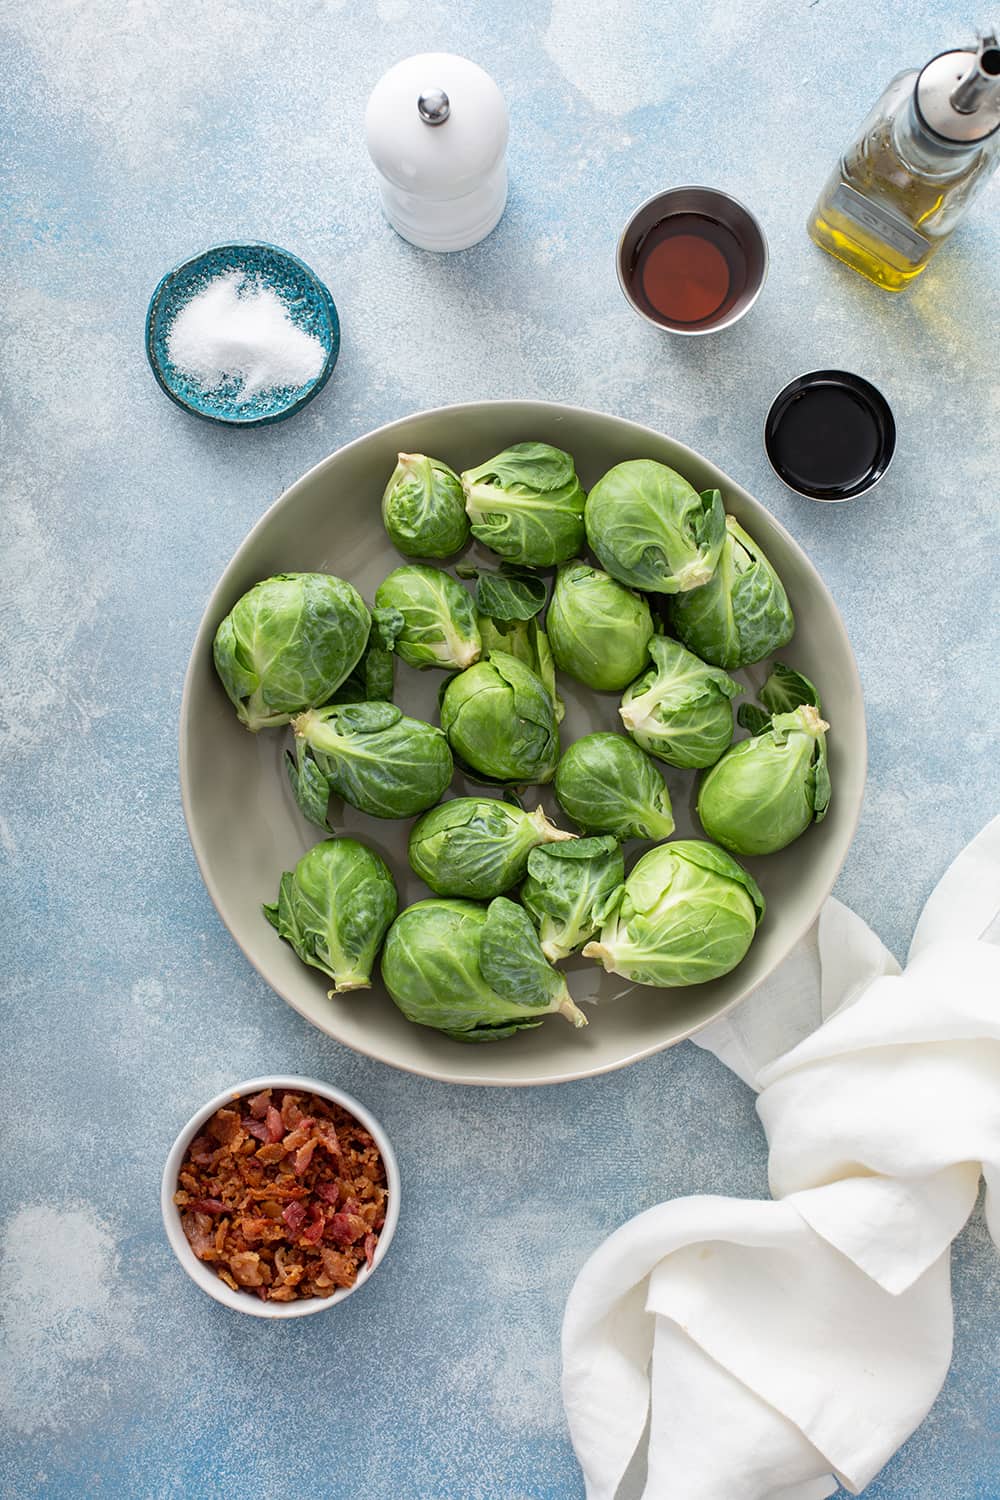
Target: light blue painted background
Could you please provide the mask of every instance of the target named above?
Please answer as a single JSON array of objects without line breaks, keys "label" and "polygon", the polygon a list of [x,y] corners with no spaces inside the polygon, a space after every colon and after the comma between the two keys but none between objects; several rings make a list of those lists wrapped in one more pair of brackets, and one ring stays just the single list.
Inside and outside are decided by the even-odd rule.
[{"label": "light blue painted background", "polygon": [[[711,1057],[688,1045],[596,1082],[525,1093],[464,1091],[403,1076],[346,1052],[311,1030],[258,981],[217,920],[194,867],[179,809],[174,744],[182,673],[206,595],[245,531],[295,476],[347,439],[419,407],[481,397],[536,396],[589,404],[651,423],[708,453],[764,501],[809,550],[843,608],[865,682],[873,756],[864,817],[837,891],[902,955],[921,903],[948,861],[996,808],[996,615],[998,187],[918,286],[898,301],[879,293],[811,248],[802,221],[836,153],[893,71],[968,37],[966,6],[922,0],[743,0],[426,3],[422,0],[217,0],[199,5],[147,0],[7,0],[4,61],[14,115],[0,148],[11,160],[12,255],[0,309],[5,383],[2,674],[5,1025],[15,1064],[2,1095],[5,1369],[2,1492],[12,1497],[97,1495],[272,1500],[299,1495],[458,1500],[579,1500],[583,1489],[564,1429],[557,1387],[557,1333],[564,1296],[583,1258],[624,1218],[670,1195],[694,1191],[764,1194],[766,1157],[750,1094]],[[358,1093],[383,1120],[399,1146],[407,1196],[397,1243],[374,1284],[335,1314],[281,1327],[239,1319],[207,1301],[180,1272],[161,1234],[156,1193],[162,1157],[180,1124],[216,1088],[264,1070],[316,1072]],[[143,363],[145,302],[163,269],[206,244],[239,236],[270,239],[304,256],[329,283],[343,316],[344,352],[329,387],[287,426],[231,435],[190,420],[163,399]],[[366,92],[389,62],[431,46],[469,53],[493,70],[510,103],[512,195],[500,229],[474,252],[433,259],[398,241],[380,220],[360,128]],[[745,196],[764,220],[773,253],[770,283],[751,317],[718,340],[666,341],[631,315],[614,284],[612,246],[628,209],[659,186],[696,180]],[[955,1369],[929,1420],[866,1493],[874,1500],[983,1500],[998,1493],[997,1311],[1000,1266],[978,1217],[957,1243]],[[842,364],[877,380],[894,402],[901,442],[892,474],[870,500],[824,509],[785,493],[765,465],[759,434],[769,397],[794,374]]]}]

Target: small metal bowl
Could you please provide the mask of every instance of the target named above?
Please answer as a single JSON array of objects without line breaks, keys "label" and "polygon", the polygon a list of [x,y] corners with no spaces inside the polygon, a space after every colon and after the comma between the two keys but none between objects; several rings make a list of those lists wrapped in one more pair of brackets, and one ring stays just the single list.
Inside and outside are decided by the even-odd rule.
[{"label": "small metal bowl", "polygon": [[[840,503],[868,493],[881,481],[890,466],[896,448],[896,427],[891,407],[882,392],[868,380],[850,372],[838,370],[817,370],[801,375],[787,384],[772,401],[764,423],[764,446],[767,459],[778,478],[795,493],[822,503]],[[815,393],[834,391],[847,409],[835,435],[844,443],[847,439],[847,430],[861,412],[869,425],[870,456],[855,461],[853,474],[837,452],[826,462],[820,437],[829,435],[835,417],[829,412],[823,414],[822,425],[814,441],[809,441],[806,404]],[[809,462],[800,468],[779,454],[779,433],[783,422],[799,422],[799,440]]]},{"label": "small metal bowl", "polygon": [[[167,1158],[161,1184],[161,1210],[167,1238],[180,1263],[195,1283],[214,1300],[233,1310],[256,1317],[272,1319],[299,1318],[340,1304],[369,1281],[385,1257],[398,1222],[400,1199],[400,1173],[393,1148],[381,1124],[351,1095],[318,1080],[294,1076],[261,1077],[237,1084],[216,1096],[195,1113],[179,1134]],[[180,1168],[192,1140],[218,1108],[268,1088],[315,1094],[344,1108],[371,1134],[384,1163],[388,1189],[386,1218],[375,1248],[372,1265],[361,1269],[353,1286],[338,1289],[328,1297],[310,1297],[287,1302],[266,1302],[245,1291],[235,1291],[216,1274],[212,1266],[197,1258],[182,1228],[180,1212],[174,1200]]]},{"label": "small metal bowl", "polygon": [[[650,324],[666,332],[687,336],[715,333],[731,326],[742,318],[756,302],[766,279],[769,259],[766,239],[759,221],[747,207],[726,193],[707,187],[688,185],[660,192],[645,201],[631,215],[619,240],[616,255],[616,268],[622,292],[633,309]],[[678,214],[697,214],[727,228],[739,243],[746,260],[746,284],[724,315],[716,321],[706,319],[701,326],[686,325],[655,315],[635,299],[629,284],[629,274],[644,238],[662,220]]]},{"label": "small metal bowl", "polygon": [[[340,330],[336,306],[327,287],[305,263],[292,253],[262,241],[217,245],[181,263],[161,279],[153,293],[147,313],[145,343],[147,358],[156,380],[167,396],[185,411],[216,424],[246,428],[271,424],[285,419],[302,409],[321,391],[331,375],[339,354]],[[285,305],[293,322],[323,345],[324,359],[318,374],[304,385],[261,391],[246,399],[231,381],[216,389],[205,389],[170,362],[167,345],[172,322],[184,306],[218,276],[236,271],[274,291]]]}]

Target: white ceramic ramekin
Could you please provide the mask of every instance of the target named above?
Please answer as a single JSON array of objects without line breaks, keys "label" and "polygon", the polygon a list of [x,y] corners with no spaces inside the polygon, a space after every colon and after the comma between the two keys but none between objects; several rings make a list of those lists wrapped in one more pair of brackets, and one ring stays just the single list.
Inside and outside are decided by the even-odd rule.
[{"label": "white ceramic ramekin", "polygon": [[[341,1090],[314,1079],[289,1075],[258,1078],[236,1084],[215,1097],[195,1113],[178,1135],[165,1163],[161,1189],[161,1209],[167,1237],[182,1267],[203,1291],[225,1306],[248,1315],[265,1318],[296,1318],[335,1306],[366,1284],[380,1265],[389,1248],[398,1219],[400,1202],[400,1174],[394,1150],[380,1123],[355,1099]],[[245,1291],[234,1291],[217,1275],[213,1267],[197,1258],[182,1228],[179,1210],[172,1199],[177,1187],[179,1171],[190,1142],[215,1111],[228,1103],[268,1088],[313,1093],[344,1108],[371,1134],[385,1165],[388,1193],[386,1218],[377,1243],[371,1267],[362,1268],[353,1287],[337,1289],[329,1298],[302,1298],[286,1303],[265,1301]]]}]

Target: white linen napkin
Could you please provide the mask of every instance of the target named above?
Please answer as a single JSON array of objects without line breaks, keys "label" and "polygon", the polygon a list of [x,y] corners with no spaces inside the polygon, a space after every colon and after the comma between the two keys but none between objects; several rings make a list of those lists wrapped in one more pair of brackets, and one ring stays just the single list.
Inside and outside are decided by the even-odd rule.
[{"label": "white linen napkin", "polygon": [[563,1395],[572,1438],[592,1500],[822,1500],[841,1483],[854,1494],[861,1491],[924,1417],[942,1385],[952,1353],[949,1247],[974,1206],[981,1171],[987,1182],[987,1224],[1000,1245],[1000,945],[1000,817],[955,860],[925,905],[903,973],[867,926],[835,900],[828,902],[815,929],[766,984],[696,1039],[760,1091],[757,1108],[769,1142],[770,1202],[703,1196],[675,1200],[645,1212],[614,1233],[585,1264],[569,1296],[563,1326]]}]

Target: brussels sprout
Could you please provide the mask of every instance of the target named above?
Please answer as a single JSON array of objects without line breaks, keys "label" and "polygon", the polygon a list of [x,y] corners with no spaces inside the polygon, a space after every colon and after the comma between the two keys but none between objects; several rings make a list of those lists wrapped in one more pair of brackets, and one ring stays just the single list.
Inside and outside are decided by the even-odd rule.
[{"label": "brussels sprout", "polygon": [[776,852],[795,840],[814,821],[821,821],[827,810],[831,792],[825,737],[828,725],[811,704],[772,717],[769,728],[757,736],[734,745],[701,780],[697,803],[698,816],[707,834],[728,849],[743,855],[758,855]]},{"label": "brussels sprout", "polygon": [[557,1011],[579,1028],[587,1020],[571,999],[564,976],[547,964],[527,912],[502,896],[486,907],[470,901],[433,899],[419,902],[403,911],[389,930],[380,966],[387,991],[407,1019],[439,1030],[457,1040],[475,1042],[497,1041],[540,1024],[543,1015]]},{"label": "brussels sprout", "polygon": [[726,537],[716,573],[704,586],[670,600],[667,613],[673,633],[702,659],[718,667],[734,669],[760,660],[790,641],[796,624],[782,583],[760,548],[730,515],[725,517]]},{"label": "brussels sprout", "polygon": [[565,705],[556,690],[555,665],[548,637],[535,618],[524,620],[502,620],[479,616],[478,621],[484,656],[497,649],[515,658],[526,666],[537,676],[552,699],[557,723],[561,723],[565,712]]},{"label": "brussels sprout", "polygon": [[376,607],[397,609],[405,622],[395,641],[395,652],[409,665],[416,668],[462,669],[477,661],[481,653],[481,645],[472,598],[466,589],[443,570],[428,565],[406,564],[392,571],[375,592]]},{"label": "brussels sprout", "polygon": [[558,730],[553,699],[536,674],[506,651],[490,650],[487,661],[481,661],[450,679],[441,697],[440,722],[454,753],[476,779],[512,785],[545,782],[553,777],[559,754]]},{"label": "brussels sprout", "polygon": [[711,489],[699,495],[681,475],[659,462],[643,459],[624,462],[612,468],[590,491],[585,512],[587,540],[604,568],[617,580],[636,589],[672,594],[693,589],[708,582],[716,568],[725,535],[725,518],[720,491]]},{"label": "brussels sprout", "polygon": [[370,977],[376,954],[398,908],[397,891],[390,871],[378,855],[352,838],[334,838],[317,844],[299,861],[294,871],[282,874],[277,902],[263,905],[264,914],[303,962],[323,971],[335,981],[331,994],[370,987]]},{"label": "brussels sprout", "polygon": [[371,610],[371,628],[367,644],[358,663],[333,696],[332,702],[338,704],[371,701],[391,701],[394,693],[394,653],[395,642],[404,625],[403,615],[397,609],[377,609]]},{"label": "brussels sprout", "polygon": [[530,442],[513,445],[489,461],[460,475],[473,537],[509,561],[546,568],[573,556],[583,547],[585,496],[570,455],[545,443]]},{"label": "brussels sprout", "polygon": [[397,706],[383,702],[363,702],[311,710],[294,718],[295,756],[286,759],[295,798],[303,814],[320,827],[327,827],[327,802],[332,791],[363,812],[379,818],[406,818],[425,810],[438,800],[452,778],[453,762],[443,731],[419,720],[405,717]]},{"label": "brussels sprout", "polygon": [[443,462],[423,455],[399,453],[396,467],[383,494],[382,517],[386,532],[398,550],[408,556],[445,558],[460,550],[468,540],[469,528],[461,482],[456,474]]},{"label": "brussels sprout", "polygon": [[752,877],[728,854],[701,840],[682,840],[655,847],[638,861],[620,891],[620,899],[604,925],[599,941],[587,944],[582,953],[600,961],[605,969],[640,984],[671,988],[706,982],[729,972],[744,958],[764,913],[764,898]]},{"label": "brussels sprout", "polygon": [[241,722],[253,731],[287,724],[293,714],[327,702],[360,659],[368,638],[371,617],[363,601],[349,582],[324,573],[287,573],[264,579],[244,594],[218,627],[212,648],[216,670]]},{"label": "brussels sprout", "polygon": [[619,691],[635,678],[646,662],[646,647],[654,628],[647,601],[603,572],[578,559],[560,566],[546,622],[554,660],[560,669],[595,691]]},{"label": "brussels sprout", "polygon": [[733,713],[730,700],[740,692],[740,686],[723,671],[705,664],[671,638],[656,635],[648,644],[649,655],[654,665],[624,692],[619,712],[625,727],[642,749],[676,767],[697,768],[713,765],[732,742],[734,730]]},{"label": "brussels sprout", "polygon": [[437,895],[489,899],[504,893],[524,878],[530,852],[540,844],[557,841],[576,841],[576,836],[558,829],[548,820],[541,806],[533,814],[498,800],[466,797],[450,800],[430,810],[416,822],[411,832],[408,851],[411,867]]},{"label": "brussels sprout", "polygon": [[572,843],[545,845],[531,850],[527,862],[528,874],[519,897],[538,927],[543,953],[553,963],[579,948],[598,931],[616,902],[624,876],[624,861],[619,842],[611,835],[576,840]]},{"label": "brussels sprout", "polygon": [[675,827],[668,789],[659,771],[640,749],[622,735],[598,731],[574,741],[560,761],[555,776],[555,795],[562,809],[587,833],[612,833],[616,838],[667,839]]}]

